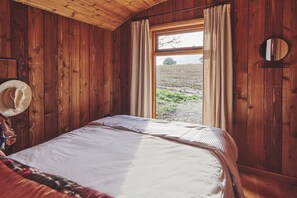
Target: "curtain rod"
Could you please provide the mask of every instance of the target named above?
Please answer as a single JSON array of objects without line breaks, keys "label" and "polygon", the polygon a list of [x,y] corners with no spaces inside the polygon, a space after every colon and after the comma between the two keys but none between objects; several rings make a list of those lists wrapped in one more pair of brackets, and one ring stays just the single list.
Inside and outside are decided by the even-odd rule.
[{"label": "curtain rod", "polygon": [[227,4],[232,2],[229,0],[227,1],[220,2],[216,3],[213,3],[209,5],[197,6],[189,8],[182,9],[173,11],[171,11],[163,13],[154,14],[142,17],[132,19],[132,21],[136,21],[140,20],[147,19],[150,17],[153,17],[163,15],[174,13],[182,12],[187,11],[199,9],[205,8],[209,8],[215,6],[217,6]]}]

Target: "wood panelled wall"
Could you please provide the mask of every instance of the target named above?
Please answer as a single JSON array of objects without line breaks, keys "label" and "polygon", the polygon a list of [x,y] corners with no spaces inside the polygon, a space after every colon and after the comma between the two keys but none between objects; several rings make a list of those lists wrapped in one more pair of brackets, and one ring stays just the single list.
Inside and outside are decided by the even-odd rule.
[{"label": "wood panelled wall", "polygon": [[[129,114],[130,44],[130,21],[126,22],[119,28],[112,32],[36,9],[8,0],[0,0],[0,57],[14,58],[18,60],[20,78],[31,86],[33,93],[33,99],[29,110],[20,115],[13,118],[14,128],[18,135],[18,140],[12,151],[17,151],[40,143],[83,125],[90,121],[108,114]],[[231,0],[233,24],[234,80],[234,131],[233,136],[239,148],[239,163],[257,168],[287,175],[297,177],[297,47],[297,2],[293,0]],[[203,9],[173,13],[172,11],[220,2],[220,0],[169,0],[137,15],[136,17],[145,17],[153,14],[168,13],[149,18],[151,25],[203,17]],[[290,63],[290,68],[278,69],[259,69],[256,63],[262,60],[258,52],[260,44],[267,38],[276,36],[281,37],[287,40],[290,46],[290,52],[283,62]],[[12,72],[0,69],[2,77]]]},{"label": "wood panelled wall", "polygon": [[28,83],[32,90],[33,95],[32,102],[28,110],[20,115],[13,117],[13,126],[18,136],[18,140],[10,152],[14,152],[38,144],[55,137],[60,134],[70,131],[86,124],[92,120],[100,118],[107,114],[111,114],[112,100],[112,60],[113,36],[112,32],[70,19],[66,18],[44,11],[30,7],[8,0],[0,0],[0,57],[11,58],[17,59],[19,64],[18,67],[20,79]]},{"label": "wood panelled wall", "polygon": [[[297,79],[297,1],[293,0],[236,0],[231,1],[232,7],[234,70],[234,130],[233,136],[236,141],[239,148],[239,163],[253,167],[287,175],[297,177]],[[114,83],[120,92],[115,95],[113,102],[114,105],[118,106],[119,113],[129,113],[129,81],[126,76],[130,74],[129,61],[130,54],[128,49],[130,38],[130,20],[114,31],[114,52],[115,68],[114,75],[118,77]],[[217,0],[189,0],[185,1],[173,0],[168,1],[158,5],[143,12],[135,17],[144,17],[156,14],[167,13],[159,16],[149,17],[150,24],[152,25],[203,17],[203,13],[202,9],[173,13],[172,11],[220,2]],[[290,52],[283,62],[290,63],[290,68],[266,69],[257,67],[257,62],[262,60],[259,54],[259,47],[263,41],[270,37],[281,37],[288,41],[290,46]]]}]

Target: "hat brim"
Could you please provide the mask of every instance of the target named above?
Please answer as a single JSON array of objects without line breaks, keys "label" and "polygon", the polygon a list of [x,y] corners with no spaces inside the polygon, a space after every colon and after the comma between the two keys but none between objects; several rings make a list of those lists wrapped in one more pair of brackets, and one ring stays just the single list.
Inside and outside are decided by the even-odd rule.
[{"label": "hat brim", "polygon": [[[25,111],[29,106],[31,102],[32,98],[32,93],[30,88],[25,82],[18,80],[11,80],[5,82],[0,85],[0,113],[5,116],[9,116],[8,117],[17,115]],[[9,88],[13,88],[22,89],[25,96],[25,98],[22,102],[22,105],[17,109],[11,109],[6,107],[3,102],[3,94],[6,89],[8,89]]]}]

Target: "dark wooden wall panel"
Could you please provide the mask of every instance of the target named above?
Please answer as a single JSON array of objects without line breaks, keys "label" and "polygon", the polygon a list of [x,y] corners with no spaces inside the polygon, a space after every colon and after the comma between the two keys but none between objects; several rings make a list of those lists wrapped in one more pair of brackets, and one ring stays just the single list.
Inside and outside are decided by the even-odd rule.
[{"label": "dark wooden wall panel", "polygon": [[[91,119],[95,117],[98,109],[98,99],[99,101],[98,94],[98,89],[99,87],[97,83],[98,79],[98,75],[97,75],[99,68],[100,67],[101,67],[97,53],[98,49],[96,43],[99,42],[99,32],[97,31],[93,28],[91,28],[90,31],[90,73],[95,74],[94,77],[95,78],[90,79],[90,91],[89,100],[92,101],[96,101],[95,103],[91,104],[90,105],[90,117]],[[98,64],[98,68],[97,66]]]},{"label": "dark wooden wall panel", "polygon": [[167,23],[172,22],[173,18],[172,20],[172,16],[173,14],[169,12],[173,9],[173,1],[165,1],[167,2],[163,3],[163,9],[164,13],[169,13],[167,14],[162,15],[163,17],[163,23]]},{"label": "dark wooden wall panel", "polygon": [[58,91],[57,87],[58,85],[58,44],[57,39],[58,41],[58,19],[57,15],[45,11],[44,16],[44,29],[52,31],[44,31],[44,70],[45,74],[44,79],[44,100],[45,104],[44,114],[45,124],[44,130],[45,140],[50,140],[58,135],[58,99],[57,101]]},{"label": "dark wooden wall panel", "polygon": [[[104,83],[104,95],[103,93],[104,101],[104,107],[103,114],[106,115],[110,114],[112,109],[112,103],[109,101],[112,101],[112,88],[113,72],[113,68],[110,66],[113,65],[113,38],[112,33],[111,35],[109,31],[104,30],[104,40],[103,38],[104,44]],[[102,95],[98,96],[101,97],[102,97]]]},{"label": "dark wooden wall panel", "polygon": [[[120,62],[121,64],[119,76],[121,81],[120,84],[121,95],[120,96],[121,108],[120,108],[122,113],[125,114],[129,114],[130,110],[130,85],[130,81],[129,77],[130,75],[130,71],[129,67],[127,70],[126,65],[130,65],[130,46],[131,42],[130,39],[121,39],[120,42],[120,46],[121,54],[127,54],[125,55],[120,57]],[[131,27],[130,23],[126,23],[125,25],[124,23],[124,28],[121,29],[121,33],[122,38],[129,38],[131,33]]]},{"label": "dark wooden wall panel", "polygon": [[29,141],[30,145],[36,145],[44,142],[44,80],[44,52],[43,17],[43,11],[30,7],[28,10],[28,37],[29,71],[29,81],[32,92],[32,101],[29,107],[29,124],[30,139]]},{"label": "dark wooden wall panel", "polygon": [[[265,86],[264,95],[264,111],[265,115],[264,126],[264,167],[267,170],[279,173],[281,173],[282,149],[282,141],[280,141],[282,137],[282,83],[283,69],[279,68],[275,68],[273,69],[269,68],[264,70],[264,81]],[[283,33],[283,8],[283,1],[272,0],[266,2],[268,6],[266,10],[265,35],[266,38],[271,37],[282,37]]]},{"label": "dark wooden wall panel", "polygon": [[[10,24],[10,2],[6,1],[1,4],[0,11],[2,14],[2,15],[0,19],[0,57],[5,58],[10,57],[11,55],[10,49],[11,45],[9,41],[10,41],[10,30],[9,26],[6,25],[9,24]],[[1,67],[0,70],[0,77],[4,78],[8,76],[8,68],[7,64],[3,64],[6,66]]]},{"label": "dark wooden wall panel", "polygon": [[291,64],[290,68],[283,69],[283,106],[282,113],[283,117],[282,136],[282,172],[287,175],[291,175],[297,177],[297,120],[297,56],[297,25],[296,21],[297,15],[297,1],[291,0],[283,1],[284,10],[283,21],[283,34],[285,39],[289,42],[290,48],[290,52],[288,56],[283,61]]},{"label": "dark wooden wall panel", "polygon": [[[234,54],[234,78],[236,83],[234,83],[234,97],[233,116],[234,120],[233,129],[233,137],[237,140],[237,144],[242,146],[238,146],[239,153],[248,153],[248,148],[246,143],[247,141],[247,116],[248,102],[247,98],[248,94],[248,48],[242,46],[247,46],[249,38],[248,33],[249,27],[245,24],[248,24],[249,20],[248,14],[249,8],[249,1],[234,1],[234,5],[235,9],[233,17],[233,29],[234,27],[233,36],[233,42],[234,52],[238,52]],[[238,156],[240,162],[247,163],[248,159],[243,154]],[[242,39],[235,40],[239,35]],[[241,131],[241,133],[236,133],[237,131]]]},{"label": "dark wooden wall panel", "polygon": [[103,30],[101,29],[96,29],[94,27],[90,29],[90,73],[92,74],[96,74],[93,76],[95,77],[90,80],[90,95],[89,97],[90,101],[97,101],[94,103],[90,103],[91,107],[90,108],[90,116],[91,120],[95,118],[97,114],[99,114],[103,117],[103,106],[102,106],[98,104],[103,104],[104,97],[102,97],[100,93],[104,93],[103,81],[104,77],[105,76],[99,76],[100,73],[104,75],[103,64],[103,49],[104,45],[103,40]]},{"label": "dark wooden wall panel", "polygon": [[[104,31],[103,29],[97,29],[96,34],[97,38],[96,43],[97,43],[96,48],[96,71],[97,79],[96,84],[97,88],[96,90],[96,94],[98,101],[97,107],[95,109],[96,113],[102,117],[105,115],[104,112],[104,106],[98,104],[104,104],[104,96],[103,94],[105,93],[104,88],[104,80],[105,76],[104,69]],[[101,73],[101,77],[100,75]]]},{"label": "dark wooden wall panel", "polygon": [[264,150],[263,144],[264,128],[264,99],[263,101],[264,93],[264,70],[258,67],[257,63],[261,58],[259,52],[259,47],[264,40],[265,36],[264,33],[265,27],[263,26],[265,19],[265,0],[257,0],[249,2],[249,21],[253,21],[249,27],[248,32],[248,78],[248,107],[247,111],[248,115],[247,120],[247,142],[248,147],[246,155],[248,163],[254,167],[259,168],[263,168]]},{"label": "dark wooden wall panel", "polygon": [[[28,8],[21,5],[12,1],[11,2],[11,27],[14,31],[11,32],[11,56],[17,60],[18,60],[18,68],[19,78],[23,80],[24,82],[29,83],[28,51]],[[18,132],[18,140],[14,146],[13,145],[13,150],[22,149],[29,147],[28,143],[29,141],[29,117],[28,110],[19,115],[13,118],[13,122],[14,130]]]},{"label": "dark wooden wall panel", "polygon": [[[297,2],[293,0],[278,1],[276,0],[269,1],[265,0],[241,0],[237,1],[231,0],[232,10],[234,70],[234,125],[233,136],[239,148],[239,163],[253,167],[287,175],[297,177],[297,126],[296,122],[297,108],[297,71],[296,67],[297,61],[296,55],[297,35],[297,24],[296,20],[297,6]],[[123,39],[130,41],[130,36],[127,32],[128,25],[132,21],[130,20],[114,31],[114,90],[126,90],[114,94],[113,105],[116,113],[127,113],[129,102],[128,98],[129,86],[122,73],[130,74],[129,62],[125,59],[131,56],[124,46],[126,44]],[[204,0],[200,1],[194,0],[183,1],[173,0],[169,0],[136,15],[134,18],[143,17],[147,17],[152,25],[203,17],[203,9],[197,9],[193,11],[178,12],[174,13],[175,10],[186,9],[195,6],[209,5],[213,3],[223,2],[219,0]],[[259,47],[264,40],[273,36],[279,36],[284,38],[289,41],[291,50],[288,56],[284,61],[291,64],[290,69],[263,69],[258,67],[257,63],[262,60],[259,54]],[[148,17],[159,13],[167,13],[163,15]],[[128,89],[123,87],[128,85]]]},{"label": "dark wooden wall panel", "polygon": [[85,24],[80,24],[80,125],[84,125],[88,123],[90,119],[90,105],[89,101],[90,89],[89,85],[90,67],[89,60],[90,56],[89,51],[89,25]]},{"label": "dark wooden wall panel", "polygon": [[[0,57],[5,57],[9,58],[11,54],[10,47],[11,49],[10,36],[10,26],[9,28],[10,22],[10,1],[6,1],[8,0],[4,1],[1,1],[0,11],[1,15],[0,22]],[[5,72],[4,70],[3,72]]]},{"label": "dark wooden wall panel", "polygon": [[[185,15],[188,15],[186,14],[184,15],[184,12],[179,12],[175,13],[175,20],[178,21],[189,19],[190,18],[185,17]],[[184,8],[186,8],[185,5],[185,1],[181,1],[177,0],[175,2],[175,10],[180,10]],[[187,13],[191,13],[194,11],[187,11]]]},{"label": "dark wooden wall panel", "polygon": [[[112,105],[113,107],[113,111],[112,109],[113,114],[120,114],[129,113],[127,112],[121,112],[121,106],[128,105],[128,103],[126,104],[121,104],[121,95],[125,94],[129,94],[128,93],[124,93],[120,88],[121,82],[121,75],[120,68],[123,67],[128,70],[129,66],[128,65],[124,66],[121,62],[120,60],[121,56],[123,57],[127,56],[126,57],[130,56],[129,52],[128,54],[121,53],[121,47],[120,43],[121,39],[124,39],[129,40],[129,37],[123,38],[123,35],[121,35],[121,30],[125,27],[123,27],[116,29],[113,33],[114,38],[113,41],[113,47],[114,51],[113,56],[113,89],[112,93],[113,97]],[[129,76],[126,77],[129,78]],[[128,97],[128,95],[125,96]],[[117,90],[119,91],[114,91]]]},{"label": "dark wooden wall panel", "polygon": [[70,130],[70,58],[69,54],[70,50],[70,19],[64,17],[58,16],[58,130],[60,133],[64,133]]},{"label": "dark wooden wall panel", "polygon": [[[18,70],[20,79],[28,83],[32,89],[33,95],[33,99],[29,109],[23,113],[12,118],[14,128],[18,136],[17,143],[9,149],[7,154],[15,152],[38,144],[55,137],[60,134],[64,133],[82,126],[94,119],[100,118],[107,114],[112,114],[111,104],[112,92],[112,72],[113,36],[112,32],[53,14],[8,0],[0,0],[0,57],[15,58],[18,60]],[[8,77],[8,75],[15,75],[9,67],[0,67],[0,77]],[[91,41],[90,30],[94,32],[96,39]],[[95,58],[91,66],[89,61],[93,56]],[[95,72],[90,74],[90,66]],[[92,82],[95,89],[90,88]],[[92,110],[92,118],[89,117]],[[92,93],[94,97],[89,97]]]},{"label": "dark wooden wall panel", "polygon": [[70,74],[69,82],[70,80],[70,130],[77,129],[80,125],[80,66],[80,33],[80,23],[76,21],[72,20],[70,20],[69,29],[70,41],[69,45],[70,45],[69,51],[70,71],[69,76]]}]

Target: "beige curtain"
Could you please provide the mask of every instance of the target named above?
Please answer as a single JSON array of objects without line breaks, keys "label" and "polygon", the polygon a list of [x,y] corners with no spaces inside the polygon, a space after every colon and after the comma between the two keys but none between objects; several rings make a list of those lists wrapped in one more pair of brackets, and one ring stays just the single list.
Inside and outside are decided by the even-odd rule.
[{"label": "beige curtain", "polygon": [[228,4],[210,8],[204,10],[204,83],[203,123],[210,126],[222,128],[232,134],[232,125],[233,83],[232,45],[231,26],[230,5]]},{"label": "beige curtain", "polygon": [[131,56],[132,64],[132,72],[130,100],[130,114],[136,116],[151,118],[152,116],[152,71],[151,66],[150,47],[149,20],[138,21],[132,22],[131,26],[132,58]]}]

